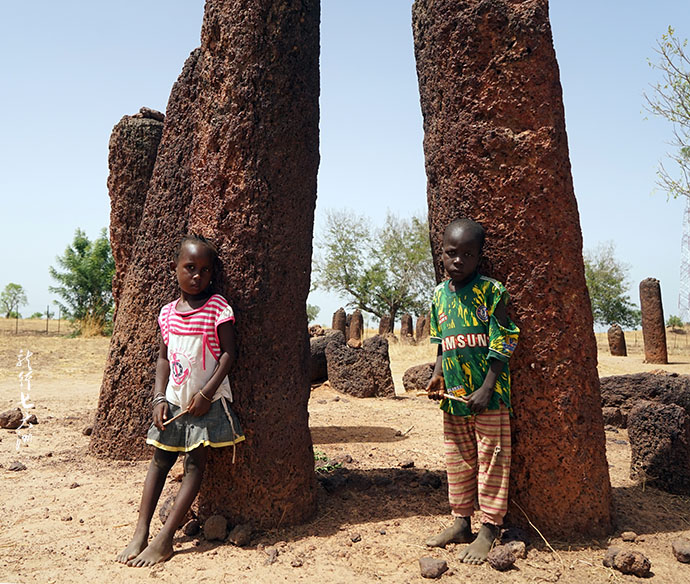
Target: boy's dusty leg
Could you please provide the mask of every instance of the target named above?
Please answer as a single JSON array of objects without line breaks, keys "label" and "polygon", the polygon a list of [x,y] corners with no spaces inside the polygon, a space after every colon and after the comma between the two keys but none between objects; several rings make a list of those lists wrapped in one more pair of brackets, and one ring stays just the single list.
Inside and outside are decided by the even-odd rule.
[{"label": "boy's dusty leg", "polygon": [[185,458],[184,467],[185,472],[180,489],[175,499],[174,505],[163,527],[142,552],[126,564],[135,567],[148,567],[167,560],[173,555],[173,539],[175,532],[198,494],[207,458],[207,449],[201,446],[188,453]]},{"label": "boy's dusty leg", "polygon": [[449,543],[467,543],[472,541],[472,535],[470,521],[470,517],[456,517],[452,526],[444,530],[440,533],[429,538],[426,542],[427,547],[444,547]]},{"label": "boy's dusty leg", "polygon": [[474,542],[468,546],[460,553],[459,560],[464,563],[473,564],[480,564],[484,562],[500,532],[500,527],[489,523],[483,523]]},{"label": "boy's dusty leg", "polygon": [[132,539],[126,548],[117,556],[116,560],[121,563],[126,563],[137,556],[147,546],[150,523],[168,474],[177,459],[177,453],[164,451],[156,448],[146,476],[140,504],[137,525]]}]

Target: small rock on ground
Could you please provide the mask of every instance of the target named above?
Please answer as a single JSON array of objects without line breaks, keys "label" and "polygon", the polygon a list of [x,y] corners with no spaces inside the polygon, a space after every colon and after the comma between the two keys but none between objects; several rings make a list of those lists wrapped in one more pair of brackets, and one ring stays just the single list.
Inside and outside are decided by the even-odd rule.
[{"label": "small rock on ground", "polygon": [[228,541],[233,544],[240,547],[246,546],[250,543],[253,531],[253,530],[250,524],[242,524],[234,527],[231,531],[228,536]]},{"label": "small rock on ground", "polygon": [[27,469],[27,467],[22,463],[18,461],[14,461],[16,462],[12,462],[8,467],[8,471],[23,471]]},{"label": "small rock on ground", "polygon": [[442,574],[448,570],[447,561],[426,556],[419,559],[420,571],[422,577],[432,579],[439,578]]},{"label": "small rock on ground", "polygon": [[187,536],[194,536],[199,533],[201,529],[200,522],[196,519],[192,519],[185,524],[183,531]]},{"label": "small rock on ground", "polygon": [[648,558],[639,552],[638,551],[620,551],[613,559],[613,567],[624,574],[631,574],[640,577],[644,577],[648,576],[651,568],[651,563]]},{"label": "small rock on ground", "polygon": [[603,559],[603,565],[607,567],[613,567],[613,561],[615,557],[621,550],[621,548],[614,546],[610,546],[607,550]]},{"label": "small rock on ground", "polygon": [[509,550],[514,554],[516,558],[525,559],[527,556],[526,544],[522,541],[515,540],[504,545]]},{"label": "small rock on ground", "polygon": [[221,515],[213,515],[206,520],[203,529],[205,538],[210,541],[213,540],[221,540],[225,539],[227,526],[227,520]]},{"label": "small rock on ground", "polygon": [[402,468],[413,468],[415,464],[413,460],[406,460],[402,462],[401,462],[399,466]]},{"label": "small rock on ground", "polygon": [[682,563],[690,563],[690,540],[686,539],[679,538],[672,542],[672,550],[673,554],[678,561]]},{"label": "small rock on ground", "polygon": [[621,539],[625,542],[632,542],[636,541],[637,537],[636,533],[632,531],[627,531],[622,533],[621,534]]},{"label": "small rock on ground", "polygon": [[487,557],[487,561],[492,568],[499,571],[505,571],[510,569],[515,564],[516,558],[515,554],[505,545],[500,545],[493,548],[489,553]]}]

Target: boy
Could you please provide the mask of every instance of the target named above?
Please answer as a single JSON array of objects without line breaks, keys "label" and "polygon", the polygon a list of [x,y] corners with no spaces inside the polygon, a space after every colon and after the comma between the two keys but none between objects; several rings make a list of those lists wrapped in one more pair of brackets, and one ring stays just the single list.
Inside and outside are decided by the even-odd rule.
[{"label": "boy", "polygon": [[[450,542],[462,543],[472,541],[470,521],[477,493],[482,525],[474,542],[462,551],[460,561],[475,565],[484,562],[500,530],[506,510],[511,456],[510,431],[510,376],[507,363],[516,346],[519,330],[507,317],[506,306],[508,295],[502,284],[478,273],[486,231],[481,225],[469,219],[459,219],[449,224],[444,232],[442,261],[450,279],[438,285],[434,292],[431,311],[431,342],[440,345],[433,375],[427,387],[429,398],[442,400],[440,406],[444,413],[444,441],[450,503],[454,524],[426,542],[428,546],[443,547]],[[443,392],[456,398],[443,398]]]}]

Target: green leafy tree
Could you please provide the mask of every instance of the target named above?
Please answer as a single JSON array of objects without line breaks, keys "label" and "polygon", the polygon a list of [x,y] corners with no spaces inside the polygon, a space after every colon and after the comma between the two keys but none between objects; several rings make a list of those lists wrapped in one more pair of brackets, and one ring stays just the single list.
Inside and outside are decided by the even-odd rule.
[{"label": "green leafy tree", "polygon": [[101,333],[105,331],[111,318],[113,305],[112,282],[115,266],[105,228],[101,232],[100,237],[91,242],[83,231],[77,228],[72,244],[67,247],[64,254],[56,258],[60,270],[49,267],[50,276],[61,285],[48,288],[63,300],[56,302],[67,317],[76,322],[80,332],[91,331]]},{"label": "green leafy tree", "polygon": [[670,315],[667,320],[666,326],[671,328],[675,330],[678,329],[684,329],[684,325],[680,317],[676,315]]},{"label": "green leafy tree", "polygon": [[25,306],[28,302],[26,294],[22,286],[15,283],[8,283],[0,295],[0,308],[5,315],[5,318],[13,318],[18,314],[18,310],[21,306]]},{"label": "green leafy tree", "polygon": [[656,53],[658,58],[656,62],[649,60],[649,66],[661,73],[661,81],[651,85],[653,91],[649,94],[645,93],[646,107],[648,111],[669,121],[673,129],[673,139],[669,142],[673,149],[668,155],[672,167],[669,171],[662,161],[659,166],[657,184],[671,196],[690,196],[690,60],[687,53],[687,39],[682,40],[677,37],[673,28],[669,26],[668,30],[657,43]]},{"label": "green leafy tree", "polygon": [[43,313],[41,312],[35,312],[28,318],[33,319],[42,319],[43,317]]},{"label": "green leafy tree", "polygon": [[635,328],[641,324],[640,312],[630,301],[630,297],[624,293],[628,287],[627,276],[629,267],[615,259],[615,246],[611,241],[600,245],[593,251],[588,251],[584,253],[585,276],[591,302],[594,321],[602,325],[610,325],[615,323],[627,328]]},{"label": "green leafy tree", "polygon": [[346,211],[330,211],[327,216],[326,227],[319,246],[323,256],[314,261],[317,287],[346,295],[349,301],[348,306],[372,313],[380,318],[388,314],[393,323],[399,312],[412,312],[418,315],[427,311],[430,296],[435,284],[435,280],[426,218],[417,216],[404,220],[389,213],[382,228],[373,228],[368,219]]},{"label": "green leafy tree", "polygon": [[306,310],[307,314],[308,322],[311,322],[315,321],[320,311],[320,307],[315,305],[309,304],[307,302]]}]

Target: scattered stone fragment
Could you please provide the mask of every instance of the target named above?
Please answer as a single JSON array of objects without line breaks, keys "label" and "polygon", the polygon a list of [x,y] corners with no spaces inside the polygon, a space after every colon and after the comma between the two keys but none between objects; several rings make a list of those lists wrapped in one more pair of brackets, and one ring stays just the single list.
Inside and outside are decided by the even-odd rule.
[{"label": "scattered stone fragment", "polygon": [[516,560],[515,554],[505,545],[500,545],[493,548],[489,553],[487,557],[487,561],[492,568],[501,572],[511,569]]},{"label": "scattered stone fragment", "polygon": [[250,543],[253,532],[252,526],[249,523],[238,525],[233,528],[228,535],[228,541],[236,546],[243,547]]},{"label": "scattered stone fragment", "polygon": [[31,414],[27,419],[26,421],[27,423],[32,425],[36,425],[39,423],[37,418],[35,414]]},{"label": "scattered stone fragment", "polygon": [[93,430],[93,426],[90,425],[85,427],[82,430],[82,434],[85,436],[91,436]]},{"label": "scattered stone fragment", "polygon": [[621,534],[621,539],[625,542],[632,542],[636,541],[637,537],[636,533],[632,531],[626,531],[622,533]]},{"label": "scattered stone fragment", "polygon": [[203,529],[205,538],[210,541],[215,540],[222,540],[226,538],[227,521],[223,515],[213,515],[206,520]]},{"label": "scattered stone fragment", "polygon": [[422,476],[419,482],[421,486],[429,486],[435,489],[438,489],[442,483],[441,479],[438,475],[431,472],[427,471]]},{"label": "scattered stone fragment", "polygon": [[673,554],[678,561],[682,563],[690,563],[690,540],[681,538],[673,541],[672,544],[672,550]]},{"label": "scattered stone fragment", "polygon": [[387,533],[388,532],[384,529],[380,529],[379,532],[380,535],[386,535]]},{"label": "scattered stone fragment", "polygon": [[291,562],[291,566],[295,568],[298,567],[302,567],[303,565],[303,560],[300,558],[294,558]]},{"label": "scattered stone fragment", "polygon": [[613,567],[613,562],[615,557],[621,550],[621,548],[617,546],[610,546],[607,550],[603,559],[603,565],[607,567]]},{"label": "scattered stone fragment", "polygon": [[0,413],[0,428],[11,429],[16,429],[21,425],[23,418],[22,411],[18,408],[14,408]]},{"label": "scattered stone fragment", "polygon": [[426,556],[419,559],[420,571],[423,578],[435,579],[440,577],[445,572],[448,570],[447,561]]},{"label": "scattered stone fragment", "polygon": [[413,468],[415,463],[414,462],[413,460],[406,460],[402,462],[401,462],[399,466],[402,468]]},{"label": "scattered stone fragment", "polygon": [[649,574],[651,567],[651,563],[646,556],[639,552],[626,550],[620,551],[613,557],[612,566],[623,574],[631,574],[640,577],[645,577]]},{"label": "scattered stone fragment", "polygon": [[264,549],[264,552],[268,557],[265,562],[265,565],[270,565],[275,563],[279,553],[277,548],[273,546],[269,546]]},{"label": "scattered stone fragment", "polygon": [[361,540],[362,539],[360,534],[359,533],[355,533],[350,536],[350,540],[354,543],[360,542]]},{"label": "scattered stone fragment", "polygon": [[27,469],[27,467],[22,463],[18,461],[14,461],[16,462],[12,462],[8,467],[8,471],[23,471]]},{"label": "scattered stone fragment", "polygon": [[64,522],[68,522],[73,520],[72,516],[68,516],[64,516],[60,519]]},{"label": "scattered stone fragment", "polygon": [[353,457],[349,454],[343,454],[335,457],[335,461],[342,464],[346,463],[348,464],[353,462]]},{"label": "scattered stone fragment", "polygon": [[191,537],[196,535],[200,532],[201,528],[200,522],[196,519],[192,519],[186,523],[183,529],[184,534]]},{"label": "scattered stone fragment", "polygon": [[[171,495],[172,496],[167,497],[161,506],[159,512],[159,518],[162,524],[165,524],[174,506],[175,496]],[[193,513],[190,509],[185,515],[177,527],[177,529],[181,528],[184,524],[193,518]]]},{"label": "scattered stone fragment", "polygon": [[515,540],[517,541],[511,541],[504,546],[514,554],[516,558],[523,559],[527,558],[527,552],[525,542]]},{"label": "scattered stone fragment", "polygon": [[325,330],[322,326],[317,324],[318,325],[313,325],[309,327],[308,332],[309,330],[309,336],[312,337],[322,336],[325,334]]},{"label": "scattered stone fragment", "polygon": [[68,487],[71,489],[77,488],[81,485],[79,483],[75,482],[74,482]]}]

